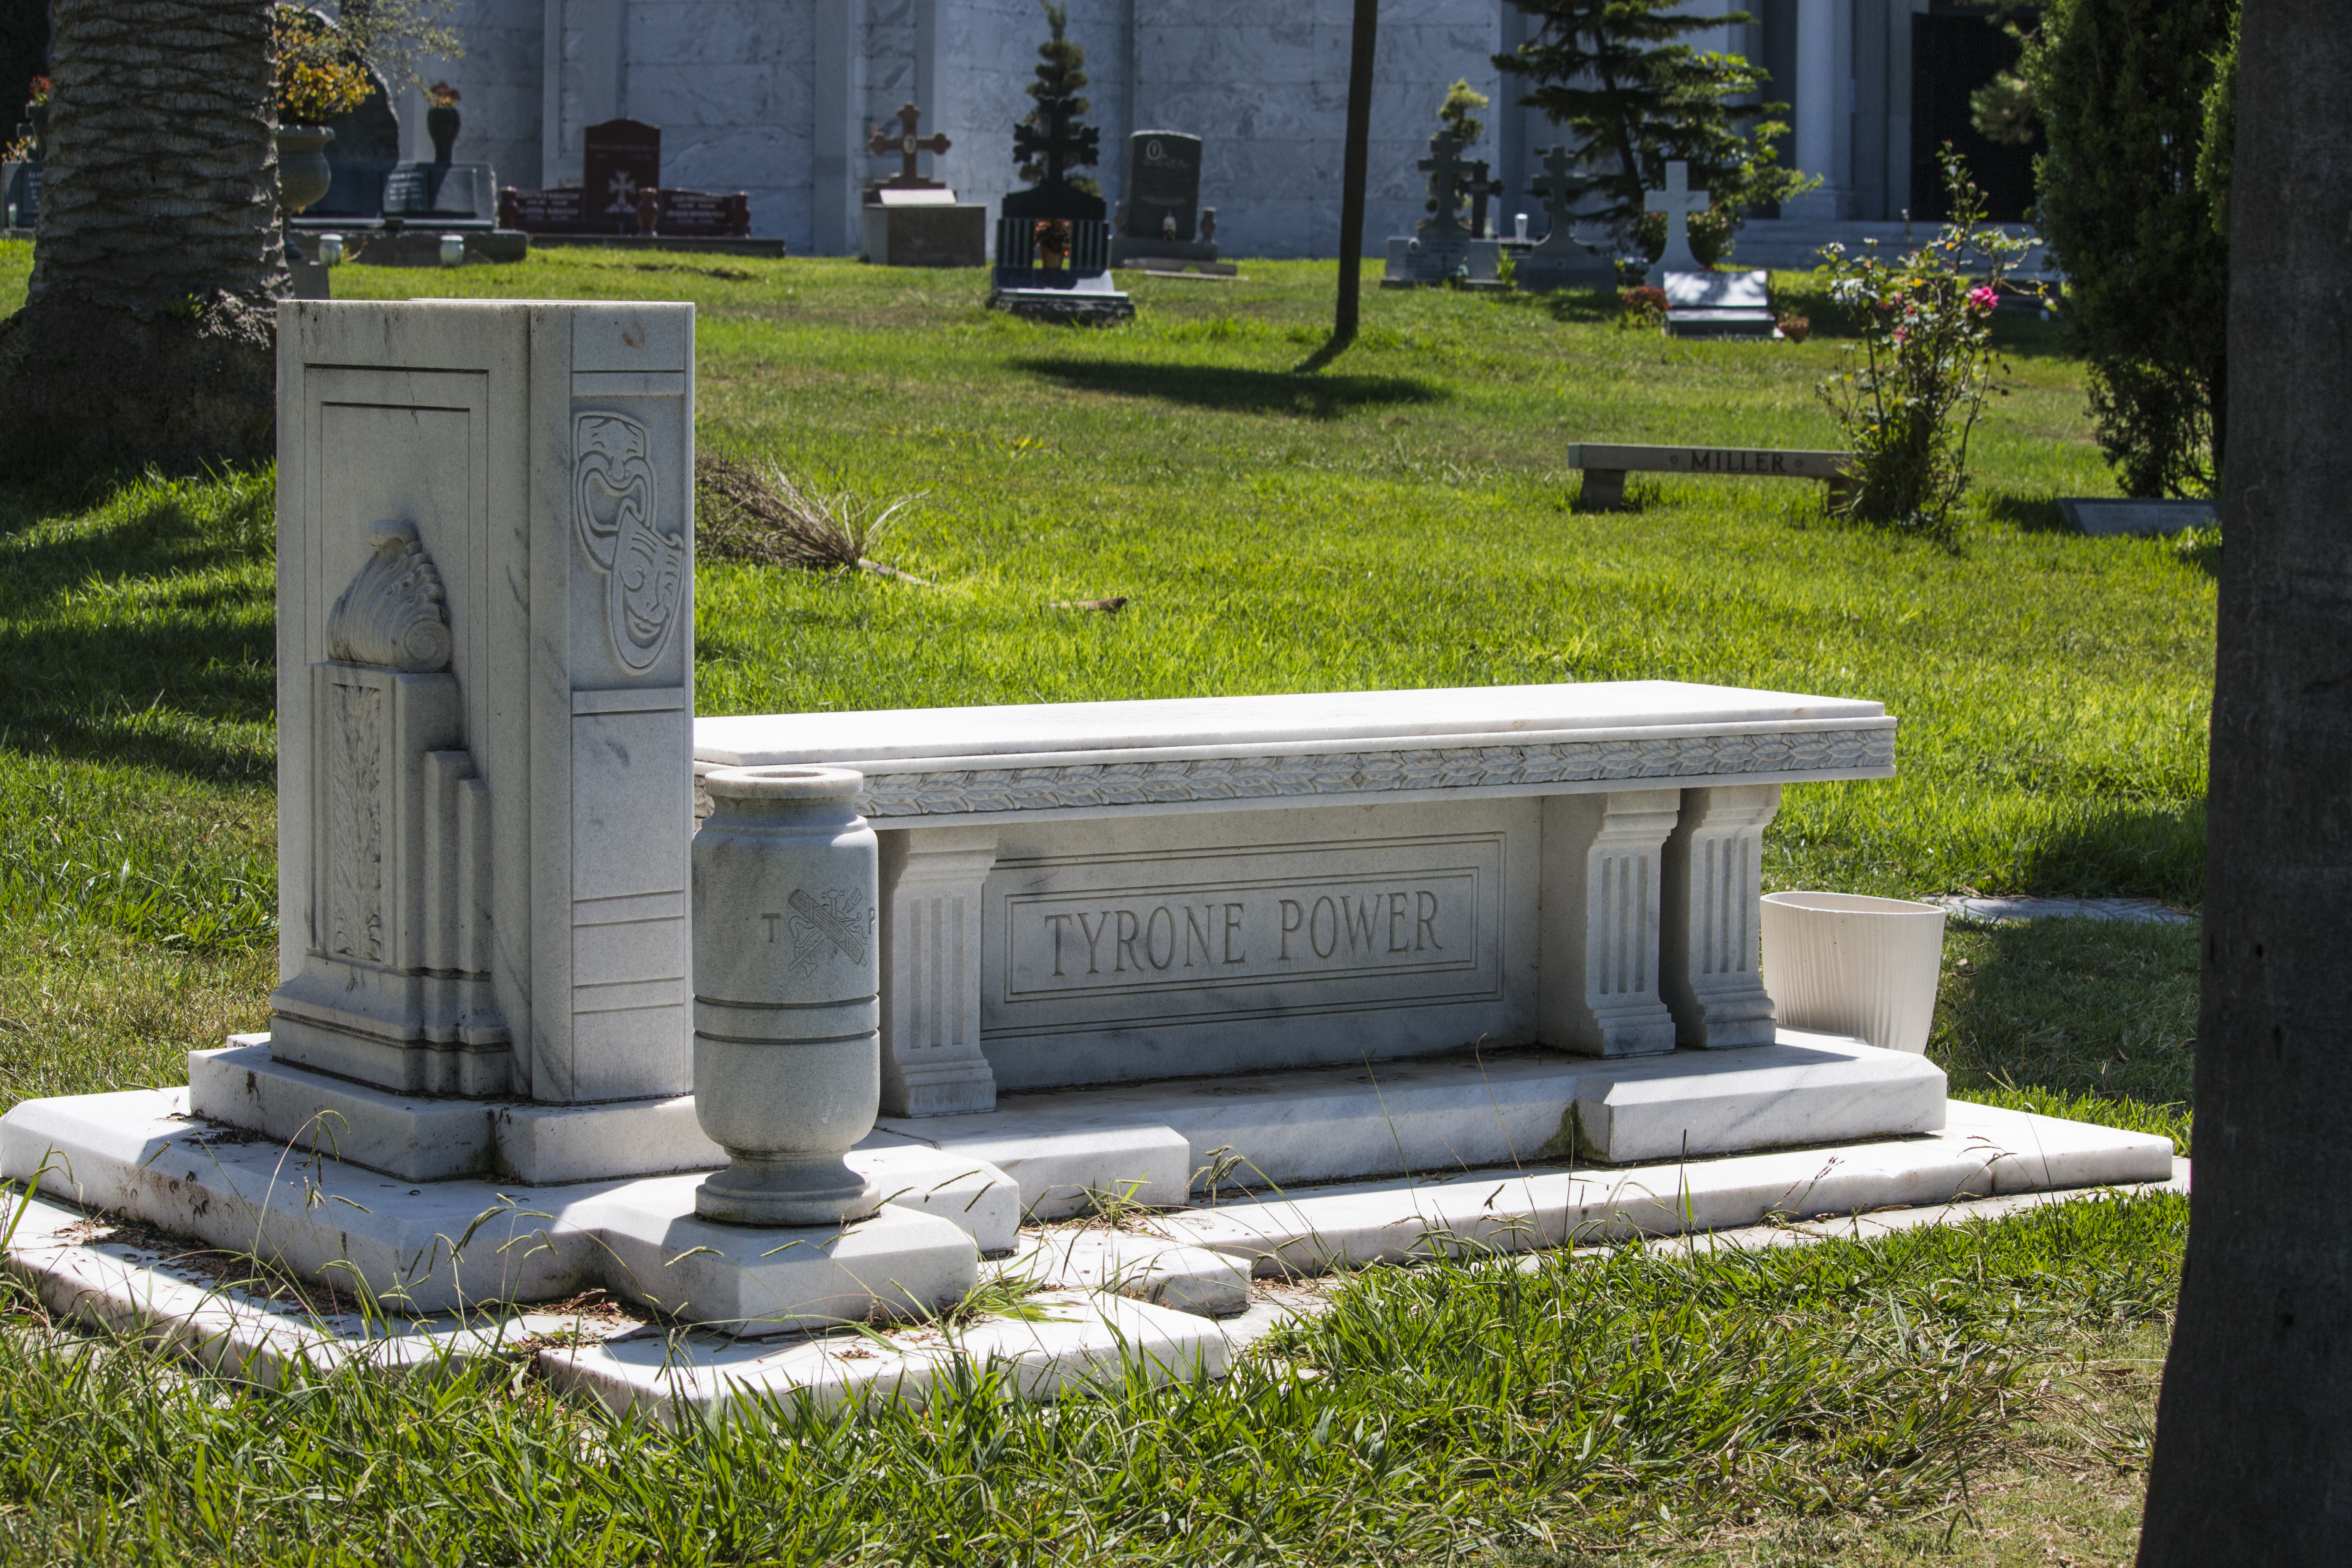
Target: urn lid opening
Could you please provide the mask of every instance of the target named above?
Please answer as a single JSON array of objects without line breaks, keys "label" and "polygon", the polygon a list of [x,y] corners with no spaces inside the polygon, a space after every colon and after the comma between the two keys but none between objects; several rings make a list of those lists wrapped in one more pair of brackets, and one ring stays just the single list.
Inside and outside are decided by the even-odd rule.
[{"label": "urn lid opening", "polygon": [[815,803],[854,800],[863,787],[863,774],[856,769],[813,765],[783,764],[721,769],[707,774],[703,782],[713,800],[735,800],[758,803]]}]

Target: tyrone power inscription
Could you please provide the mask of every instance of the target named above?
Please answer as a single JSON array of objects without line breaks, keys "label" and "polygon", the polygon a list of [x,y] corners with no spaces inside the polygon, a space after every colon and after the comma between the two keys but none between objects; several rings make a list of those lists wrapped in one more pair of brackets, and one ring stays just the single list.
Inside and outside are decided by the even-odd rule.
[{"label": "tyrone power inscription", "polygon": [[[1496,838],[1464,838],[1333,846],[1331,851],[1290,848],[1058,862],[991,902],[999,923],[990,945],[1003,966],[998,1006],[1024,1010],[1034,1004],[1056,1016],[1071,1005],[1108,1016],[1363,1005],[1482,993],[1498,973],[1494,950],[1501,845]],[[1173,993],[1210,993],[1189,1000]]]}]

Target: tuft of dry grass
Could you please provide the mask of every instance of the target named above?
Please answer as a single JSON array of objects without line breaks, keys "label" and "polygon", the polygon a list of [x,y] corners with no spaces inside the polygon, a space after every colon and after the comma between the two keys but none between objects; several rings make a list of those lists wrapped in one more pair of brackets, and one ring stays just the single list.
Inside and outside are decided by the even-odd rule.
[{"label": "tuft of dry grass", "polygon": [[701,455],[696,464],[698,497],[698,545],[702,553],[738,561],[805,570],[861,570],[919,584],[926,581],[867,558],[875,541],[923,495],[900,495],[885,505],[850,490],[826,493],[809,488],[776,463],[755,464],[716,455]]}]

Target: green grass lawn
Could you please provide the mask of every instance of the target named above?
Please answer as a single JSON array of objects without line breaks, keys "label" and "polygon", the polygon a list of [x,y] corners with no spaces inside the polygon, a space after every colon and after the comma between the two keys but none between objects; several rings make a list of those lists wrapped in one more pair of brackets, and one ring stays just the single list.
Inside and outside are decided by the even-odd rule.
[{"label": "green grass lawn", "polygon": [[[2215,546],[2067,534],[2052,498],[2114,493],[2088,433],[2080,370],[2042,322],[2012,326],[2011,389],[1979,432],[1969,513],[1952,550],[1830,523],[1817,486],[1755,479],[1638,483],[1633,513],[1580,513],[1564,448],[1579,439],[1832,446],[1833,427],[1811,392],[1846,344],[1684,344],[1616,327],[1587,301],[1369,292],[1360,343],[1323,375],[1292,374],[1326,330],[1328,265],[1245,262],[1241,283],[1137,282],[1138,322],[1104,332],[1039,328],[985,311],[978,273],[898,273],[847,262],[568,252],[453,272],[341,268],[338,295],[687,298],[699,306],[698,438],[706,450],[778,459],[827,487],[923,499],[873,552],[930,584],[704,562],[697,584],[703,713],[1650,678],[1878,699],[1901,718],[1897,779],[1793,788],[1766,848],[1770,884],[1916,895],[1964,889],[2200,899]],[[1313,1350],[1334,1415],[1269,1384],[1082,1411],[940,1416],[957,1447],[933,1491],[886,1492],[869,1456],[911,1464],[916,1439],[813,1438],[835,1470],[713,1464],[730,1437],[581,1436],[576,1410],[373,1387],[290,1400],[268,1440],[209,1394],[142,1395],[110,1436],[75,1436],[74,1394],[0,1408],[17,1454],[0,1490],[23,1500],[41,1464],[94,1476],[64,1519],[0,1509],[26,1552],[129,1557],[152,1526],[172,1552],[229,1554],[205,1520],[242,1518],[263,1555],[294,1554],[323,1519],[350,1520],[358,1558],[400,1533],[529,1562],[565,1509],[622,1560],[740,1560],[784,1546],[710,1521],[824,1495],[911,1510],[905,1528],[835,1557],[941,1561],[933,1531],[992,1530],[992,1561],[1171,1555],[1197,1536],[1201,1561],[1309,1560],[1647,1560],[1649,1531],[1705,1561],[1874,1561],[1958,1518],[1955,1477],[2010,1475],[2025,1537],[2074,1508],[1988,1443],[2030,1417],[2069,1454],[2116,1447],[2067,1411],[1986,1391],[2038,1365],[2032,1338],[1908,1340],[1850,1287],[1761,1286],[1670,1331],[1732,1354],[1745,1324],[1870,1325],[1853,1398],[1730,1438],[1692,1412],[1607,1437],[1597,1469],[1563,1457],[1538,1368],[1518,1415],[1448,1447],[1433,1393],[1395,1370],[1416,1340],[1377,1318],[1431,1279],[1367,1291],[1360,1346]],[[184,1081],[184,1051],[263,1023],[275,958],[271,478],[21,473],[0,487],[0,1099]],[[1964,1095],[2165,1131],[2186,1142],[2196,930],[2050,923],[1953,931],[1933,1051]],[[2161,1332],[2179,1215],[2121,1241],[2048,1250],[2047,1321],[2090,1347]],[[1143,1428],[1169,1433],[1153,1474],[1200,1478],[1172,1509],[1118,1515],[1075,1500],[1133,1470]],[[308,1470],[296,1437],[311,1420],[399,1457],[345,1495]],[[1522,1309],[1550,1333],[1652,1322],[1622,1302],[1556,1297]],[[624,1482],[581,1444],[640,1444],[667,1480]],[[1496,1497],[1532,1486],[1567,1510],[1515,1536]],[[1965,1257],[1895,1249],[1901,1289],[1924,1290]],[[1750,1373],[1727,1362],[1593,1375],[1723,1383]],[[1950,1431],[1900,1415],[1936,1388],[1961,1390]],[[30,247],[0,242],[0,310],[20,298]],[[1259,1467],[1304,1488],[1297,1508],[1224,1476]],[[549,1458],[523,1482],[481,1457],[500,1443]],[[2127,1424],[2141,1394],[2059,1380]],[[472,1466],[520,1488],[494,1509],[456,1479]],[[2155,1271],[2143,1310],[2084,1306]],[[404,1512],[384,1489],[404,1475],[443,1512]],[[2102,1498],[2137,1497],[2130,1465],[2104,1459]],[[1259,1450],[1239,1445],[1234,1410],[1276,1423]],[[1982,1247],[2052,1247],[2035,1221]],[[2128,1552],[2107,1522],[2069,1550]],[[216,1479],[245,1460],[269,1477],[242,1490]],[[1120,594],[1117,616],[1052,607]]]}]

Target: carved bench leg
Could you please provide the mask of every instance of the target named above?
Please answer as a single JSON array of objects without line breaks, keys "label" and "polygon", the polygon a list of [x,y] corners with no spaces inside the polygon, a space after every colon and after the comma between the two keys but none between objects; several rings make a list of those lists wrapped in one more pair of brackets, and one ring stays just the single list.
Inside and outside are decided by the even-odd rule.
[{"label": "carved bench leg", "polygon": [[1547,797],[1543,804],[1540,894],[1539,1026],[1543,1042],[1577,1054],[1614,1057],[1668,1051],[1675,1043],[1675,1023],[1658,994],[1661,848],[1677,818],[1680,791],[1654,789]]},{"label": "carved bench leg", "polygon": [[1620,469],[1589,468],[1584,470],[1579,505],[1583,510],[1614,510],[1622,509],[1626,470]]},{"label": "carved bench leg", "polygon": [[1780,807],[1781,786],[1763,784],[1685,790],[1679,818],[1664,848],[1662,903],[1662,994],[1675,1019],[1680,1045],[1717,1048],[1772,1044],[1775,1038],[1775,1009],[1759,973],[1761,834]]},{"label": "carved bench leg", "polygon": [[887,1115],[919,1117],[994,1110],[993,1073],[980,1046],[982,889],[997,856],[997,834],[993,828],[917,828],[880,832],[882,1111]]}]

